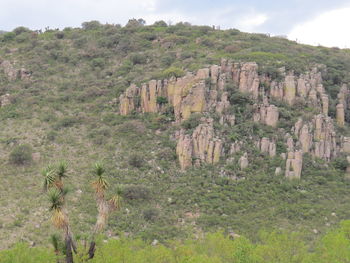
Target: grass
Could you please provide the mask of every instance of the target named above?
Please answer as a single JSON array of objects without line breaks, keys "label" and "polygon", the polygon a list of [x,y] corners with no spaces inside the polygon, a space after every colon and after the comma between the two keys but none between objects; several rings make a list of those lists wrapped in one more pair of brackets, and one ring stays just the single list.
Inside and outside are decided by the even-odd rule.
[{"label": "grass", "polygon": [[[213,63],[219,64],[222,57],[233,58],[237,61],[257,60],[261,71],[273,75],[279,67],[284,66],[294,69],[297,74],[314,63],[324,63],[330,68],[324,79],[325,86],[335,94],[340,85],[339,79],[343,82],[349,81],[350,53],[346,50],[338,50],[307,46],[258,34],[251,35],[234,30],[219,31],[204,27],[180,25],[168,27],[148,26],[134,29],[105,25],[93,30],[72,29],[63,31],[63,38],[57,36],[54,30],[30,37],[10,40],[0,35],[0,54],[2,59],[16,60],[33,74],[31,81],[17,80],[10,83],[0,69],[0,93],[11,93],[14,103],[0,109],[0,207],[0,249],[6,248],[20,240],[46,244],[48,234],[53,232],[49,219],[48,203],[42,190],[40,170],[48,164],[61,160],[67,160],[69,164],[68,184],[71,190],[67,198],[69,215],[75,234],[81,236],[90,231],[95,221],[97,211],[90,184],[92,180],[91,171],[94,162],[103,161],[106,165],[112,193],[120,184],[127,189],[148,189],[148,198],[126,198],[122,211],[112,215],[107,233],[114,236],[126,234],[150,240],[163,240],[189,237],[193,234],[208,231],[231,229],[254,240],[259,229],[279,228],[304,231],[308,241],[317,238],[313,228],[322,234],[341,220],[350,218],[349,183],[344,177],[344,171],[334,168],[332,164],[325,168],[323,162],[306,159],[305,165],[306,169],[300,182],[290,182],[281,177],[274,176],[274,167],[282,162],[278,159],[271,159],[257,152],[253,145],[249,148],[251,167],[242,172],[235,166],[226,165],[224,159],[219,165],[192,169],[181,173],[174,155],[176,143],[172,136],[179,127],[170,125],[157,115],[134,115],[126,117],[117,115],[117,106],[110,102],[116,98],[132,83],[139,84],[156,76],[173,74],[181,75],[188,70],[194,70]],[[40,153],[40,159],[23,167],[9,162],[10,153],[19,145],[31,145],[33,153]],[[233,137],[247,139],[246,130],[258,129],[260,135],[269,136],[273,133],[265,126],[252,124],[241,118],[238,125],[231,128],[217,127]],[[291,108],[285,105],[279,105],[283,110],[283,127],[287,128],[294,124],[295,118],[302,115],[304,108]],[[249,115],[246,98],[238,96],[231,99],[244,105],[231,109],[243,116]],[[168,48],[161,45],[162,40],[172,41],[173,45]],[[188,130],[194,128],[195,118],[187,123]],[[229,45],[238,47],[224,50]],[[221,176],[224,167],[227,176]],[[228,179],[237,176],[240,180]],[[156,43],[152,35],[161,42]],[[348,126],[344,130],[344,134],[349,131]]]}]

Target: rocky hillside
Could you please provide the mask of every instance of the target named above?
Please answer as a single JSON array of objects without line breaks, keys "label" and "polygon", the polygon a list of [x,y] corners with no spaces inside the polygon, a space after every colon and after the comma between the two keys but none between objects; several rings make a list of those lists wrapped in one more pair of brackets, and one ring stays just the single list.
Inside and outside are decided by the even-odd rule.
[{"label": "rocky hillside", "polygon": [[3,168],[0,172],[0,243],[3,248],[19,240],[45,244],[48,233],[53,231],[49,221],[48,203],[41,187],[41,168],[63,159],[69,161],[69,183],[68,209],[75,235],[82,236],[92,228],[97,213],[91,187],[91,169],[94,162],[101,161],[106,165],[112,193],[121,186],[124,190],[124,208],[111,216],[107,236],[130,235],[152,240],[198,236],[204,231],[221,230],[239,233],[254,239],[261,228],[299,229],[305,233],[305,238],[314,239],[341,220],[350,218],[349,172],[350,140],[350,98],[349,85],[350,51],[301,45],[294,42],[261,34],[249,34],[233,30],[217,30],[204,26],[192,26],[186,23],[169,26],[161,21],[147,27],[136,20],[131,20],[124,28],[118,25],[102,25],[95,21],[83,23],[82,28],[67,28],[63,30],[33,31],[21,27],[0,36],[0,163]]}]

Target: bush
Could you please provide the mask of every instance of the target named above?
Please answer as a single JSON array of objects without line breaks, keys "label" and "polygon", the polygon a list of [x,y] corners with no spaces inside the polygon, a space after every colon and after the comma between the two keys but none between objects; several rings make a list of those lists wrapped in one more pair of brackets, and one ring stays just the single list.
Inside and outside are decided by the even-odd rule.
[{"label": "bush", "polygon": [[128,160],[129,165],[130,165],[137,168],[142,168],[140,167],[144,166],[145,162],[142,156],[137,154],[132,154],[129,158],[129,162]]},{"label": "bush", "polygon": [[149,188],[146,187],[141,185],[132,185],[130,186],[126,186],[123,191],[123,194],[126,199],[133,200],[146,200],[150,199],[151,192],[150,192]]},{"label": "bush", "polygon": [[162,74],[164,78],[176,77],[176,78],[184,76],[185,73],[184,72],[182,69],[175,67],[171,67],[169,68],[165,70],[164,70]]},{"label": "bush", "polygon": [[153,221],[158,218],[159,214],[159,210],[155,208],[149,208],[143,211],[143,216],[145,220],[149,221]]},{"label": "bush", "polygon": [[9,162],[15,165],[26,165],[31,163],[32,161],[32,147],[29,145],[19,145],[14,148],[10,154],[9,158]]}]

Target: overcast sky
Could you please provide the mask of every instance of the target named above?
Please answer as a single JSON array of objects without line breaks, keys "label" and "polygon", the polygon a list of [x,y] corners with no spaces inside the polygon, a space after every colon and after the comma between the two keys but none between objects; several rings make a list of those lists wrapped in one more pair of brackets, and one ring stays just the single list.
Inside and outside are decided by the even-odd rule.
[{"label": "overcast sky", "polygon": [[144,18],[149,25],[158,20],[175,23],[180,21],[184,21],[200,25],[214,25],[219,26],[223,29],[236,28],[242,31],[251,32],[269,33],[273,35],[286,35],[291,39],[303,43],[317,45],[345,47],[350,48],[350,37],[348,33],[350,25],[350,0],[247,0],[243,1],[233,0],[141,0],[27,0],[0,0],[0,29],[9,31],[19,26],[24,26],[34,29],[43,29],[48,26],[52,28],[77,27],[86,21],[97,20],[103,23],[124,24],[131,18]]}]

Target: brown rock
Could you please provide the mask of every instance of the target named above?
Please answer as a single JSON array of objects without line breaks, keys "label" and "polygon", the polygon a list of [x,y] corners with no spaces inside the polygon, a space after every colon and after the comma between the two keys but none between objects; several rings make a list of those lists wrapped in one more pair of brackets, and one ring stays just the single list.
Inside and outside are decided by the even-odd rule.
[{"label": "brown rock", "polygon": [[286,167],[285,176],[290,179],[300,179],[302,170],[302,151],[297,151],[293,152],[289,152],[288,155],[286,162]]},{"label": "brown rock", "polygon": [[11,99],[9,98],[11,98],[10,94],[7,94],[0,96],[0,107],[3,107],[8,105],[11,104]]},{"label": "brown rock", "polygon": [[187,168],[192,166],[192,159],[193,149],[192,140],[190,136],[191,135],[185,134],[184,130],[181,130],[176,149],[176,151],[181,169],[183,170]]},{"label": "brown rock", "polygon": [[291,73],[285,77],[284,95],[284,99],[288,104],[293,105],[295,101],[296,93],[296,89],[295,78],[293,74],[294,73]]},{"label": "brown rock", "polygon": [[243,170],[247,168],[249,164],[248,157],[247,153],[245,153],[240,157],[239,162],[239,163],[241,170]]},{"label": "brown rock", "polygon": [[255,62],[252,62],[248,63],[243,63],[240,70],[239,85],[239,90],[244,93],[248,93],[252,94],[253,98],[257,99],[258,97],[259,83],[259,77],[257,72],[258,66]]},{"label": "brown rock", "polygon": [[340,127],[344,127],[345,123],[345,118],[344,105],[342,104],[338,104],[336,107],[336,117],[337,123]]}]

